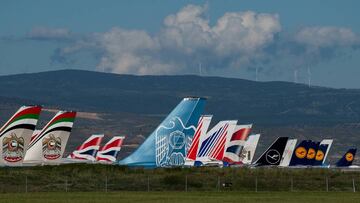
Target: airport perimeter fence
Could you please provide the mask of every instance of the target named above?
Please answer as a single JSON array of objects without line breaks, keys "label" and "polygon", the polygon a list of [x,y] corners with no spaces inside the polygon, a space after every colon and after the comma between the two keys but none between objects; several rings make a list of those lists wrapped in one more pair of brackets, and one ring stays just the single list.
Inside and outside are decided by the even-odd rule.
[{"label": "airport perimeter fence", "polygon": [[187,192],[196,191],[239,191],[250,192],[279,191],[299,192],[306,191],[317,191],[328,192],[337,191],[356,192],[360,191],[360,172],[350,173],[336,172],[332,173],[316,172],[316,175],[312,175],[311,172],[298,172],[294,173],[290,172],[265,172],[261,171],[253,172],[238,172],[238,170],[218,171],[216,173],[204,171],[196,172],[184,172],[178,171],[172,172],[164,171],[160,173],[154,173],[147,171],[142,173],[122,172],[117,172],[113,173],[109,172],[101,173],[75,171],[71,174],[54,172],[54,174],[49,173],[42,175],[39,173],[1,173],[0,178],[0,193],[19,193],[42,192],[88,192],[139,191],[183,191]]}]

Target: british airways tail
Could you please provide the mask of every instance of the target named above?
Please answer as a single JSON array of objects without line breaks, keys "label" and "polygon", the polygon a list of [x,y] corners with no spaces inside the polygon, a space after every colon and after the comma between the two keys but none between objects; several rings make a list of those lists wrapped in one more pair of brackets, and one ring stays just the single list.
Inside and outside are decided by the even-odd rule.
[{"label": "british airways tail", "polygon": [[190,160],[195,161],[196,159],[199,147],[200,138],[206,135],[208,129],[211,122],[212,116],[213,115],[204,115],[200,117],[194,136],[193,136],[191,144],[189,149],[187,153],[187,160]]},{"label": "british airways tail", "polygon": [[255,161],[254,165],[257,166],[276,166],[280,164],[281,158],[283,154],[284,150],[288,140],[288,137],[278,137],[267,150]]},{"label": "british airways tail", "polygon": [[252,123],[248,125],[237,125],[230,139],[226,142],[225,147],[225,151],[223,159],[226,165],[242,164],[240,157],[241,151],[242,151],[249,134],[252,127]]},{"label": "british airways tail", "polygon": [[96,159],[96,154],[98,151],[100,147],[100,144],[104,136],[103,134],[99,134],[95,135],[92,135],[80,146],[67,157],[69,159],[82,160],[95,161]]},{"label": "british airways tail", "polygon": [[115,136],[103,146],[100,149],[97,153],[96,157],[96,161],[98,161],[104,163],[113,163],[116,161],[118,153],[120,152],[123,141],[126,138],[123,136]]},{"label": "british airways tail", "polygon": [[260,134],[251,134],[253,135],[249,135],[248,138],[245,143],[240,155],[240,161],[243,163],[241,164],[249,165],[252,163],[254,155],[255,155],[256,150],[258,142],[260,138]]},{"label": "british airways tail", "polygon": [[350,167],[352,164],[356,154],[357,149],[355,148],[350,148],[336,164],[337,167]]},{"label": "british airways tail", "polygon": [[0,161],[0,165],[17,166],[21,165],[25,156],[26,150],[28,146],[31,136],[36,126],[41,110],[41,106],[23,106],[8,120],[0,130],[0,154],[1,156]]},{"label": "british airways tail", "polygon": [[199,119],[204,109],[205,102],[205,98],[198,98],[191,97],[187,98],[184,98],[166,118],[144,142],[137,150],[127,157],[119,162],[120,165],[136,166],[143,167],[161,167],[182,166],[185,162],[186,153],[189,148]]},{"label": "british airways tail", "polygon": [[42,130],[38,130],[34,132],[31,138],[28,149],[25,156],[24,161],[28,163],[46,164],[49,163],[55,164],[60,163],[63,156],[67,142],[71,132],[74,120],[75,120],[76,112],[68,111],[59,111],[45,126]]}]

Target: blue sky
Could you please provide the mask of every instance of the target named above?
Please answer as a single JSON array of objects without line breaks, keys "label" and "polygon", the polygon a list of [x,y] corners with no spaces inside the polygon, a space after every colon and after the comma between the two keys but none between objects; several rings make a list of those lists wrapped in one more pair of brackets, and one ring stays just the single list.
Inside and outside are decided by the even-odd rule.
[{"label": "blue sky", "polygon": [[360,6],[360,1],[206,1],[80,1],[10,1],[2,0],[0,4],[0,75],[71,68],[133,74],[199,74],[200,63],[203,75],[234,77],[255,80],[257,71],[257,78],[261,81],[283,80],[307,83],[310,77],[312,84],[331,87],[360,88],[358,77],[360,73],[360,15],[357,11]]}]

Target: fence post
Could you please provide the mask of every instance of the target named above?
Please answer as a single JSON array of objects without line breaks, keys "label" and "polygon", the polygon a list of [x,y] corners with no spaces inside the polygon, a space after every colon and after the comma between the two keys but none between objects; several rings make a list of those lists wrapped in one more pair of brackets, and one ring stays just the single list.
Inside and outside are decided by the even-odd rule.
[{"label": "fence post", "polygon": [[105,191],[107,194],[108,190],[108,179],[106,175],[105,180]]},{"label": "fence post", "polygon": [[26,175],[25,180],[25,193],[29,192],[28,191],[28,178]]},{"label": "fence post", "polygon": [[255,192],[258,192],[258,179],[256,175],[255,180]]},{"label": "fence post", "polygon": [[150,178],[151,177],[147,176],[147,192],[150,192]]},{"label": "fence post", "polygon": [[189,191],[188,190],[188,178],[186,174],[185,179],[185,192]]},{"label": "fence post", "polygon": [[65,178],[65,192],[68,192],[68,187],[67,189],[68,185],[68,180],[69,179]]},{"label": "fence post", "polygon": [[328,181],[328,177],[326,175],[326,192],[330,191],[329,190],[329,186],[328,183],[329,185]]},{"label": "fence post", "polygon": [[220,176],[218,176],[217,187],[218,191],[220,191]]},{"label": "fence post", "polygon": [[353,192],[356,192],[355,182],[354,178],[352,178]]},{"label": "fence post", "polygon": [[293,177],[291,177],[291,186],[290,191],[293,192]]}]

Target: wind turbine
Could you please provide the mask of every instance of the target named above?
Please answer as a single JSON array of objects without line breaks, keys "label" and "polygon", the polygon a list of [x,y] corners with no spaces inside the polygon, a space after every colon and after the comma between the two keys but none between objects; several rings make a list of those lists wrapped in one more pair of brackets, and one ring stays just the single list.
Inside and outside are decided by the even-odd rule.
[{"label": "wind turbine", "polygon": [[308,76],[308,86],[311,87],[311,72],[310,67],[309,65],[307,70]]}]

